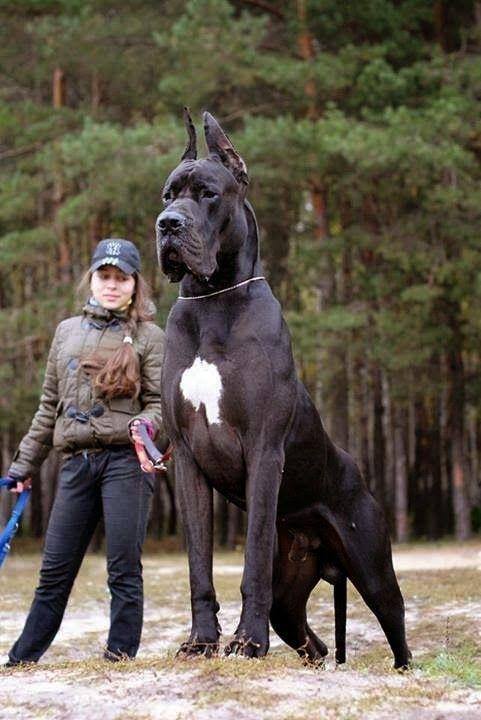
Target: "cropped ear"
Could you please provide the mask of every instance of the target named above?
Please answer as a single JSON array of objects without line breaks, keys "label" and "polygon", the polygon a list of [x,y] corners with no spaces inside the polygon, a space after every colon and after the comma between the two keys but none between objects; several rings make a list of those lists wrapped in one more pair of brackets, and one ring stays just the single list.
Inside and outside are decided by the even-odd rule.
[{"label": "cropped ear", "polygon": [[196,134],[195,127],[192,121],[188,108],[184,106],[183,112],[183,116],[186,129],[189,137],[189,141],[187,146],[181,159],[182,161],[186,159],[197,160]]},{"label": "cropped ear", "polygon": [[212,115],[208,112],[204,112],[203,116],[204,122],[204,128],[206,143],[210,154],[218,156],[222,163],[233,175],[238,182],[248,185],[249,181],[245,162],[235,149],[225,133]]}]

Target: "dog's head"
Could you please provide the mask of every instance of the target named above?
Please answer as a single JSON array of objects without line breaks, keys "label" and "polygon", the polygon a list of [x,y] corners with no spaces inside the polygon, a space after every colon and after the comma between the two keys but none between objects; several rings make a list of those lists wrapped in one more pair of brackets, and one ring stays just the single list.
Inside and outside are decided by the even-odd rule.
[{"label": "dog's head", "polygon": [[165,207],[156,220],[156,236],[158,257],[162,270],[172,282],[179,282],[188,272],[201,281],[208,282],[218,268],[219,254],[236,255],[247,233],[244,203],[248,181],[247,170],[244,162],[212,115],[204,112],[204,129],[206,142],[209,153],[206,158],[197,159],[195,129],[187,109],[184,114],[189,141],[180,163],[169,176],[163,189],[163,200]]}]

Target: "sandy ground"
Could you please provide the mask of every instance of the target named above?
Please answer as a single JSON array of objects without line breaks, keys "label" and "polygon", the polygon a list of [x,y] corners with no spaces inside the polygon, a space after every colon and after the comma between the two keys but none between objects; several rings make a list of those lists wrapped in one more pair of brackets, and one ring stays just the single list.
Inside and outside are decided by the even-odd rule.
[{"label": "sandy ground", "polygon": [[[261,661],[221,657],[210,660],[176,660],[175,651],[188,632],[190,616],[186,564],[184,556],[150,555],[144,561],[146,603],[143,642],[137,661],[113,666],[100,660],[108,628],[108,598],[103,557],[87,556],[61,628],[51,648],[36,668],[0,671],[0,719],[23,718],[110,720],[183,720],[188,718],[230,720],[270,719],[385,720],[481,720],[481,543],[410,547],[395,550],[395,565],[405,599],[409,641],[414,655],[414,668],[404,675],[393,671],[390,651],[376,620],[351,588],[348,615],[348,663],[338,668],[330,658],[322,671],[304,667],[296,655],[271,632],[271,652]],[[0,659],[5,660],[8,648],[21,630],[36,581],[39,557],[11,555],[0,574]],[[242,569],[241,554],[217,555],[214,576],[222,610],[219,615],[225,643],[233,633],[240,610],[239,587]],[[310,623],[332,649],[333,645],[332,589],[323,583],[314,591],[309,608]]]},{"label": "sandy ground", "polygon": [[410,546],[395,548],[393,558],[396,572],[424,570],[444,570],[464,568],[473,568],[481,571],[481,545],[474,543],[473,544],[449,545],[434,545]]}]

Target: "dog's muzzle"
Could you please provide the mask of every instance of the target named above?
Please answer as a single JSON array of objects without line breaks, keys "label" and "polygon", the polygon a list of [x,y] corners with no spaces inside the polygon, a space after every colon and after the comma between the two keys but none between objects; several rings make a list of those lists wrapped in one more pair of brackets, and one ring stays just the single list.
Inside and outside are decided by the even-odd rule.
[{"label": "dog's muzzle", "polygon": [[169,236],[178,234],[187,228],[188,223],[187,219],[177,211],[167,209],[160,214],[157,219],[157,228],[162,236]]},{"label": "dog's muzzle", "polygon": [[157,246],[159,263],[164,274],[166,274],[171,282],[179,282],[188,270],[182,256],[181,237],[185,232],[188,224],[186,219],[180,213],[170,210],[166,210],[159,215],[156,224]]},{"label": "dog's muzzle", "polygon": [[156,223],[157,248],[159,263],[163,272],[169,278],[170,282],[178,282],[188,273],[207,283],[217,267],[215,245],[209,253],[206,241],[195,229],[195,223],[193,219],[174,208],[169,207],[160,214]]},{"label": "dog's muzzle", "polygon": [[183,261],[181,251],[178,242],[177,242],[171,238],[164,240],[160,239],[160,242],[158,246],[158,252],[159,262],[163,273],[168,277],[171,282],[179,282],[183,277],[187,271],[187,267]]}]

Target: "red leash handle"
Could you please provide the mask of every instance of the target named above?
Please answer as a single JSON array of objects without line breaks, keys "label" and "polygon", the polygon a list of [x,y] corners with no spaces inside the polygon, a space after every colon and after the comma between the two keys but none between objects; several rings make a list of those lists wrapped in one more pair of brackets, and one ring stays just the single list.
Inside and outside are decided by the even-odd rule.
[{"label": "red leash handle", "polygon": [[[154,470],[161,471],[166,471],[165,462],[170,459],[172,452],[172,447],[170,444],[165,454],[162,454],[152,440],[149,433],[148,428],[145,424],[141,423],[136,428],[137,433],[138,433],[142,440],[142,444],[146,452],[154,467]],[[138,450],[138,445],[142,447],[140,444],[136,443],[136,450]]]}]

